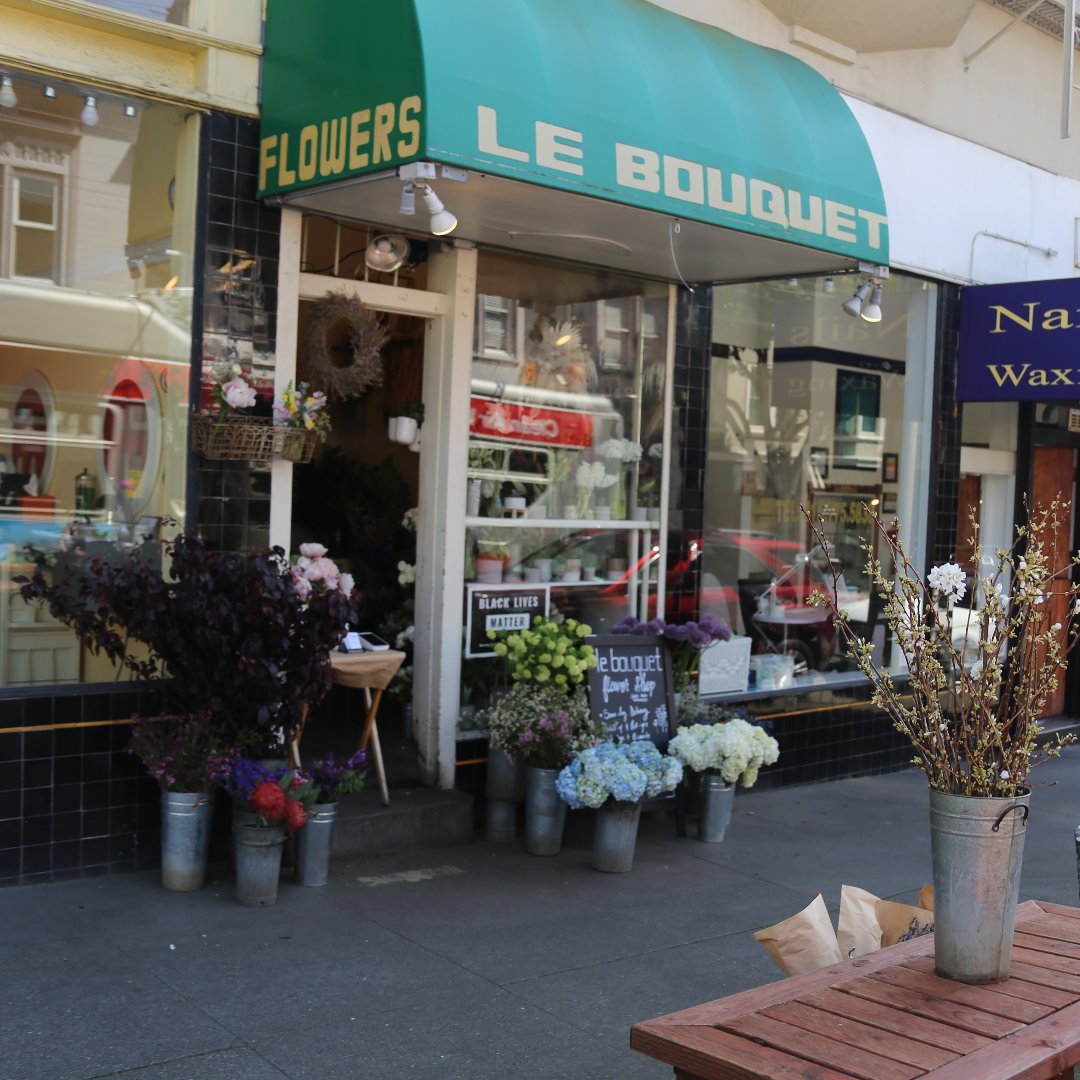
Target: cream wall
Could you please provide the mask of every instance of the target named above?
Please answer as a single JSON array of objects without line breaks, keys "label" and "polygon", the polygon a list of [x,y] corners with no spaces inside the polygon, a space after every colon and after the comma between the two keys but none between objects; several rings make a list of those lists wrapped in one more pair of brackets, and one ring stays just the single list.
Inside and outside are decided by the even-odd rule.
[{"label": "cream wall", "polygon": [[[1060,138],[1062,43],[1024,23],[1016,26],[965,67],[964,60],[1010,22],[1010,15],[983,0],[939,0],[929,5],[923,0],[908,0],[890,5],[833,0],[800,6],[755,0],[650,0],[658,6],[794,56],[813,67],[845,93],[953,135],[960,136],[1064,176],[1080,178],[1080,159],[1074,139],[1080,138],[1080,96],[1073,88],[1074,140]],[[896,42],[906,29],[911,37],[940,42],[935,23],[949,36],[960,24],[954,40],[947,44],[892,51],[861,51],[834,39],[811,47],[793,40],[793,28],[772,12],[831,7],[841,16],[833,32],[859,44],[866,35],[866,24],[883,17],[895,19],[895,26],[881,36]],[[931,172],[937,169],[932,159],[916,163]],[[843,60],[822,54],[820,47],[845,55]]]},{"label": "cream wall", "polygon": [[220,109],[249,116],[257,116],[261,26],[261,0],[200,0],[193,7],[193,23],[205,29],[191,29],[139,18],[120,11],[71,0],[0,0],[0,67],[70,79],[85,85],[129,90],[133,95]]}]

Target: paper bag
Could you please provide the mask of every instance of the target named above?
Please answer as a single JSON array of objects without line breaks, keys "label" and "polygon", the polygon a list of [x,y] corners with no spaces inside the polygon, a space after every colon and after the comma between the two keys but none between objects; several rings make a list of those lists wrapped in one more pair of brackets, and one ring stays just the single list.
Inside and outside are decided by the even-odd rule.
[{"label": "paper bag", "polygon": [[877,920],[881,928],[881,945],[884,947],[932,932],[934,928],[934,911],[923,908],[879,899],[874,905]]},{"label": "paper bag", "polygon": [[847,959],[876,951],[881,947],[882,930],[874,907],[880,898],[865,890],[844,884],[841,889],[841,894],[837,938],[842,958]]},{"label": "paper bag", "polygon": [[774,925],[755,932],[753,936],[762,945],[786,975],[803,974],[839,962],[842,958],[835,931],[822,896],[818,893],[807,907],[795,915]]}]

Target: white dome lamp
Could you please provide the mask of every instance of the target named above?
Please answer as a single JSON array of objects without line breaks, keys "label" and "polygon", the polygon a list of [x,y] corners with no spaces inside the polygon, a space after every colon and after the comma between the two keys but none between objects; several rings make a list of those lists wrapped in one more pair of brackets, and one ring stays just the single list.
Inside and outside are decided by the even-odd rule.
[{"label": "white dome lamp", "polygon": [[857,288],[853,297],[844,302],[841,306],[844,313],[852,317],[858,317],[862,312],[863,306],[870,294],[873,286],[869,280],[862,280]]},{"label": "white dome lamp", "polygon": [[416,185],[422,187],[424,204],[431,216],[430,227],[432,233],[436,236],[448,235],[458,226],[458,219],[450,212],[446,210],[443,203],[429,185]]},{"label": "white dome lamp", "polygon": [[18,101],[11,76],[5,74],[0,80],[0,106],[7,108],[13,108],[17,105]]},{"label": "white dome lamp", "polygon": [[366,248],[364,258],[365,264],[369,269],[386,273],[390,273],[397,270],[404,264],[410,253],[410,244],[406,237],[399,234],[383,234],[375,237]]},{"label": "white dome lamp", "polygon": [[81,122],[86,126],[91,127],[96,125],[99,120],[99,114],[96,105],[96,96],[87,94],[84,98],[84,106],[80,114]]}]

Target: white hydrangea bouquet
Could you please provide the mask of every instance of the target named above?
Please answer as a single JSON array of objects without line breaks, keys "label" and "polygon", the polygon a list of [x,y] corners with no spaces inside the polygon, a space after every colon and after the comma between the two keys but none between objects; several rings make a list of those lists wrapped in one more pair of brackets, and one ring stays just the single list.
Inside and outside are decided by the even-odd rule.
[{"label": "white hydrangea bouquet", "polygon": [[683,769],[679,760],[660,752],[652,742],[643,740],[627,743],[606,741],[578,752],[570,763],[561,770],[556,780],[556,791],[571,809],[600,808],[610,803],[633,803],[674,790],[682,779]]},{"label": "white hydrangea bouquet", "polygon": [[777,741],[760,727],[740,718],[733,718],[721,723],[709,724],[694,724],[680,729],[669,743],[668,753],[698,774],[718,774],[727,783],[750,787],[757,781],[760,768],[778,761],[779,749]]},{"label": "white hydrangea bouquet", "polygon": [[[1072,581],[1072,570],[1080,559],[1059,548],[1057,537],[1069,534],[1069,504],[1058,497],[1045,506],[1028,507],[1028,524],[1017,527],[1013,548],[994,551],[993,570],[979,581],[984,605],[977,610],[956,607],[969,591],[965,569],[952,561],[933,567],[924,579],[908,559],[895,521],[889,526],[864,505],[894,569],[885,574],[881,559],[868,554],[867,571],[882,600],[884,619],[907,664],[907,684],[898,688],[890,674],[875,662],[873,644],[857,636],[837,602],[840,568],[832,561],[824,521],[802,510],[832,569],[832,594],[817,591],[807,601],[827,609],[855,662],[873,686],[872,700],[915,747],[914,763],[925,772],[931,789],[956,796],[1013,797],[1027,789],[1030,770],[1076,739],[1073,735],[1058,736],[1055,743],[1039,746],[1040,719],[1077,641],[1078,585]],[[972,564],[983,567],[978,522],[971,518]],[[955,615],[967,626],[959,645],[952,632]]]}]

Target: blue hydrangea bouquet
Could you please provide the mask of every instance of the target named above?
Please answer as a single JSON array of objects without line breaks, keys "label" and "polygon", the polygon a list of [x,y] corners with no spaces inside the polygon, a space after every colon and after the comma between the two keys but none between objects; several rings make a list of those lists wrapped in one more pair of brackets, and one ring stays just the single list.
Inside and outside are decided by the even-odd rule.
[{"label": "blue hydrangea bouquet", "polygon": [[571,809],[599,808],[611,803],[633,803],[674,790],[682,779],[683,767],[680,762],[662,753],[649,741],[622,743],[607,741],[578,752],[570,763],[562,769],[556,781],[556,791]]}]

